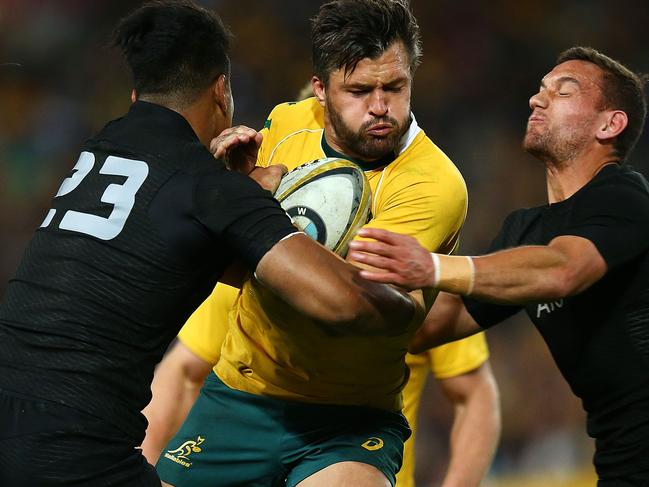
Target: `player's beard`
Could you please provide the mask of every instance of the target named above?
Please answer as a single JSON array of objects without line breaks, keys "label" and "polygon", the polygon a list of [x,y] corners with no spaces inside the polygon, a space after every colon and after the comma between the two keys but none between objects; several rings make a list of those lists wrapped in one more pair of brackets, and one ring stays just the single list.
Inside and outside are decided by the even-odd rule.
[{"label": "player's beard", "polygon": [[523,149],[541,161],[546,162],[551,162],[557,164],[575,159],[585,147],[588,137],[584,130],[565,130],[563,135],[557,134],[549,130],[543,132],[533,131],[528,128],[523,141]]},{"label": "player's beard", "polygon": [[[358,131],[355,131],[346,124],[339,112],[335,110],[329,101],[327,107],[330,122],[338,139],[338,143],[346,154],[355,157],[368,161],[373,161],[382,158],[389,154],[396,152],[401,138],[408,128],[409,116],[400,123],[395,118],[387,116],[375,118],[362,124]],[[368,128],[379,123],[389,123],[395,128],[390,134],[384,137],[378,137],[370,135],[366,132]]]},{"label": "player's beard", "polygon": [[546,126],[543,131],[536,127],[532,128],[528,125],[524,140],[522,145],[524,150],[542,162],[558,164],[568,161],[574,160],[583,150],[586,145],[589,138],[586,130],[588,122],[572,127],[564,126],[560,133]]}]

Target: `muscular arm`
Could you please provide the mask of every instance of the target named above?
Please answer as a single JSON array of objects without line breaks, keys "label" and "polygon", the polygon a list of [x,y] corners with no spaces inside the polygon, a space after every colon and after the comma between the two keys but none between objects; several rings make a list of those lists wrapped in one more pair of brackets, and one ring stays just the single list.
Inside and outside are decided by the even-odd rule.
[{"label": "muscular arm", "polygon": [[454,418],[450,440],[450,463],[442,487],[478,487],[484,477],[490,464],[499,438],[501,421],[498,390],[489,363],[486,362],[479,367],[467,373],[438,381],[444,395],[454,406]]},{"label": "muscular arm", "polygon": [[361,278],[358,269],[318,244],[303,234],[297,234],[277,243],[260,261],[256,270],[256,275],[260,282],[271,289],[292,307],[315,320],[334,327],[341,332],[349,331],[370,334],[399,333],[414,320],[423,321],[424,309],[406,293],[391,286],[374,283]]},{"label": "muscular arm", "polygon": [[377,240],[375,242],[355,241],[350,244],[352,259],[384,270],[384,272],[362,271],[362,276],[377,282],[389,282],[408,288],[434,286],[443,291],[462,293],[471,288],[471,295],[481,299],[504,304],[525,304],[529,302],[556,299],[580,293],[603,277],[607,268],[605,261],[593,243],[586,238],[566,235],[555,238],[546,246],[531,246],[514,248],[483,256],[473,258],[474,274],[470,269],[465,257],[441,256],[437,265],[426,250],[410,237],[373,229],[362,229],[361,235]]},{"label": "muscular arm", "polygon": [[515,248],[473,259],[475,267],[475,280],[472,296],[494,302],[506,304],[524,304],[528,302],[556,299],[580,293],[603,277],[607,268],[604,260],[593,243],[585,238],[572,236],[563,236],[553,239],[548,246],[535,246]]},{"label": "muscular arm", "polygon": [[197,397],[204,380],[211,371],[212,365],[200,358],[192,352],[181,342],[177,341],[156,369],[151,388],[153,396],[151,401],[143,411],[149,423],[142,446],[143,453],[148,462],[154,465],[157,461],[162,449],[177,431],[189,412]]}]

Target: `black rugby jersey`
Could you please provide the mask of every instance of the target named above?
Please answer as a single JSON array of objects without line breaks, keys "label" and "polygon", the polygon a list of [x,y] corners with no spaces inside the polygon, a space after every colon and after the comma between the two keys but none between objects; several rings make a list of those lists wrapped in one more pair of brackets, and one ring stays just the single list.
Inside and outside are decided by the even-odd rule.
[{"label": "black rugby jersey", "polygon": [[189,315],[212,290],[225,268],[238,257],[253,271],[264,254],[282,238],[296,230],[271,194],[248,177],[228,171],[199,141],[188,122],[176,112],[155,104],[136,102],[126,116],[109,123],[97,136],[87,142],[70,176],[62,184],[43,223],[30,242],[14,279],[10,281],[0,312],[0,389],[63,403],[109,421],[140,443],[147,423],[140,412],[150,400],[150,388],[154,367]]},{"label": "black rugby jersey", "polygon": [[[602,279],[578,295],[545,303],[534,303],[523,307],[546,342],[561,372],[587,412],[588,434],[596,439],[595,465],[602,479],[649,469],[649,186],[643,176],[623,166],[605,166],[590,182],[567,200],[554,204],[516,211],[508,217],[492,245],[490,252],[522,245],[546,245],[557,236],[572,235],[586,238],[593,242],[607,264],[607,272]],[[466,308],[481,327],[486,328],[502,321],[522,308],[517,306],[501,306],[464,298]]]}]

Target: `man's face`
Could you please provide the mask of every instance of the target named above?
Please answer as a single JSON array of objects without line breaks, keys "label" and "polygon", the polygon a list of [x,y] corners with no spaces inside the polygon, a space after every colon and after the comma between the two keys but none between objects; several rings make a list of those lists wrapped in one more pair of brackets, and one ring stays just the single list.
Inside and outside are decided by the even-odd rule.
[{"label": "man's face", "polygon": [[394,152],[402,136],[408,128],[410,113],[411,79],[409,61],[406,50],[401,42],[395,42],[377,59],[364,58],[360,61],[353,72],[345,77],[344,68],[331,72],[326,89],[317,79],[313,86],[316,95],[325,108],[325,128],[327,140],[332,147],[351,157],[367,161],[373,161]]},{"label": "man's face", "polygon": [[602,99],[602,70],[597,66],[589,62],[578,60],[571,60],[558,65],[543,78],[539,92],[530,98],[530,106],[532,113],[528,120],[527,129],[523,143],[523,148],[538,159],[547,162],[562,162],[572,160],[596,141],[595,134],[604,109]]}]

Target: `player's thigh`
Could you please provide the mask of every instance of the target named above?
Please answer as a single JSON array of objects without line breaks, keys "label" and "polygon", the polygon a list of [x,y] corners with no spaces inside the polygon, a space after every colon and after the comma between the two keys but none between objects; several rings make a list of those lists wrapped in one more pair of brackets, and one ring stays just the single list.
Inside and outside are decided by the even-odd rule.
[{"label": "player's thigh", "polygon": [[382,471],[371,465],[359,462],[341,462],[329,466],[315,473],[297,484],[296,487],[391,487],[391,483]]},{"label": "player's thigh", "polygon": [[[404,441],[410,436],[410,430],[404,417],[400,413],[385,411],[367,407],[347,406],[302,405],[291,413],[292,423],[284,427],[287,433],[284,437],[285,464],[290,466],[286,482],[286,487],[294,487],[298,485],[394,485],[396,474],[401,466]],[[296,436],[290,432],[300,432]],[[308,479],[310,483],[303,484]]]},{"label": "player's thigh", "polygon": [[156,466],[159,475],[163,482],[176,487],[210,487],[247,486],[252,487],[274,485],[285,478],[286,473],[279,460],[278,447],[282,433],[275,419],[284,415],[273,407],[275,402],[263,397],[246,393],[228,388],[212,373],[205,382],[198,399],[178,432],[163,450]]}]

